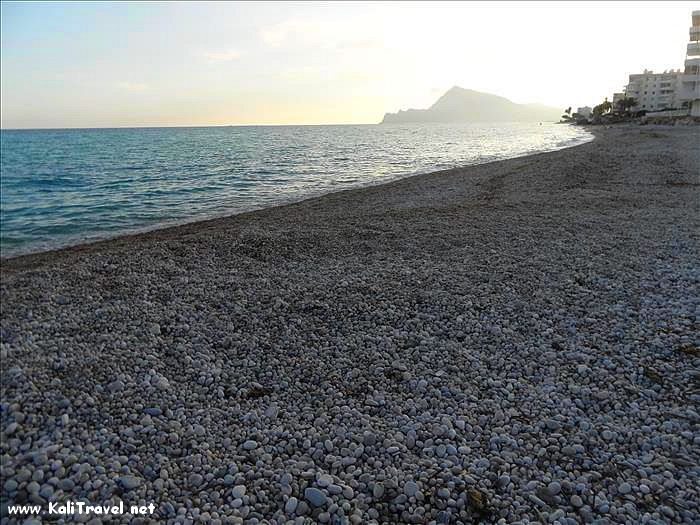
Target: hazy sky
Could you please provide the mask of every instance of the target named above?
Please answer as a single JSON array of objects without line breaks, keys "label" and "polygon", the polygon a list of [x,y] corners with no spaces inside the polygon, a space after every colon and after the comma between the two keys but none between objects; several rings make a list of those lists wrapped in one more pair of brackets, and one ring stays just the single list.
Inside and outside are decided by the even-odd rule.
[{"label": "hazy sky", "polygon": [[376,123],[386,111],[427,106],[453,85],[494,93],[521,103],[536,102],[559,107],[595,104],[623,87],[629,73],[682,67],[692,10],[700,8],[697,2],[489,3],[233,3],[215,2],[107,3],[1,2],[1,65],[2,127],[84,127],[245,124]]}]

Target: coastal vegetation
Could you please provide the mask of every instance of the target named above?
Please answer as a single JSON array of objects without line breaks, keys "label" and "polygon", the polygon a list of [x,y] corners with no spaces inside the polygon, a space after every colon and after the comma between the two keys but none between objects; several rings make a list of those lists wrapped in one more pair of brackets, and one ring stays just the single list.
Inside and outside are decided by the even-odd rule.
[{"label": "coastal vegetation", "polygon": [[611,112],[613,107],[611,103],[608,100],[606,96],[604,102],[594,107],[592,111],[592,115],[599,117],[603,115]]},{"label": "coastal vegetation", "polygon": [[636,98],[631,97],[624,97],[618,101],[616,105],[618,110],[622,113],[626,113],[629,114],[631,109],[637,104]]}]

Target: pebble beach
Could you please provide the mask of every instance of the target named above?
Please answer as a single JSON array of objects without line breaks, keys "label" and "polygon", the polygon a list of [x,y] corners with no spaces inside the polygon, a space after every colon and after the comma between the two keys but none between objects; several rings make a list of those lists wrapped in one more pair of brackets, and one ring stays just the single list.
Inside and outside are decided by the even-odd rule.
[{"label": "pebble beach", "polygon": [[[573,148],[412,177],[373,187],[343,191],[289,205],[56,251],[1,260],[1,359],[0,524],[18,523],[329,524],[613,523],[700,523],[700,126],[629,126],[595,129],[596,140]],[[124,514],[46,514],[50,504],[125,505]],[[9,515],[14,504],[42,506],[40,515]],[[156,510],[137,517],[127,509],[152,504]]]}]

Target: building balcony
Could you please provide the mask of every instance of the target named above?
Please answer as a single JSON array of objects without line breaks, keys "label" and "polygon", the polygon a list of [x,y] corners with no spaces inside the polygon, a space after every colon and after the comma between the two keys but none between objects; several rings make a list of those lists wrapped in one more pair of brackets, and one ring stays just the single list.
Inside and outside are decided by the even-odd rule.
[{"label": "building balcony", "polygon": [[677,95],[677,99],[681,101],[689,100],[700,99],[700,83],[696,83],[693,87],[688,87],[691,85],[684,85]]},{"label": "building balcony", "polygon": [[687,74],[694,74],[700,72],[700,57],[696,58],[690,58],[685,60],[685,68],[684,72],[687,76]]},{"label": "building balcony", "polygon": [[696,56],[700,56],[700,42],[692,42],[694,43],[689,43],[687,46],[687,55],[690,56],[694,57]]},{"label": "building balcony", "polygon": [[700,40],[700,26],[694,26],[689,29],[689,39],[692,41],[696,41]]},{"label": "building balcony", "polygon": [[696,73],[692,74],[686,74],[681,77],[681,84],[684,85],[690,83],[700,83],[700,73]]}]

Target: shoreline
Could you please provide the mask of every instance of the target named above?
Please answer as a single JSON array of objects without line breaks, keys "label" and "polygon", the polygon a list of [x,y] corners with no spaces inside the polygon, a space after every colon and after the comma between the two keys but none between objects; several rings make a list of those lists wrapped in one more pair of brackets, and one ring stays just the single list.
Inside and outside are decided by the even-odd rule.
[{"label": "shoreline", "polygon": [[[577,147],[402,179],[383,185],[343,191],[279,207],[3,262],[0,284],[0,418],[2,473],[0,516],[11,525],[26,519],[10,517],[5,503],[86,501],[98,505],[156,505],[151,520],[173,524],[196,522],[238,525],[250,523],[426,524],[439,523],[692,523],[700,518],[698,379],[700,375],[700,161],[696,147],[700,128],[625,127],[595,130],[598,139]],[[136,517],[126,513],[111,520],[126,524]]]},{"label": "shoreline", "polygon": [[531,153],[510,158],[473,164],[469,164],[453,168],[432,171],[403,176],[384,182],[366,184],[361,186],[302,197],[297,200],[292,197],[290,201],[251,210],[194,220],[187,220],[168,225],[167,222],[151,227],[145,227],[106,237],[97,237],[57,247],[13,255],[0,257],[0,273],[5,272],[7,264],[14,270],[17,266],[13,263],[20,262],[19,268],[23,267],[22,262],[26,260],[29,267],[35,264],[32,260],[48,258],[52,255],[59,256],[65,252],[75,253],[88,252],[102,248],[111,243],[119,244],[130,241],[139,242],[147,238],[157,242],[159,233],[167,237],[178,234],[178,230],[182,229],[182,233],[190,233],[192,228],[211,226],[220,221],[231,220],[236,217],[249,216],[269,210],[291,206],[335,194],[358,191],[390,185],[397,182],[418,177],[437,176],[457,171],[461,172],[476,166],[480,166],[505,162],[558,152],[591,144],[597,140],[595,129],[586,128],[594,137],[584,142],[554,150]]}]

